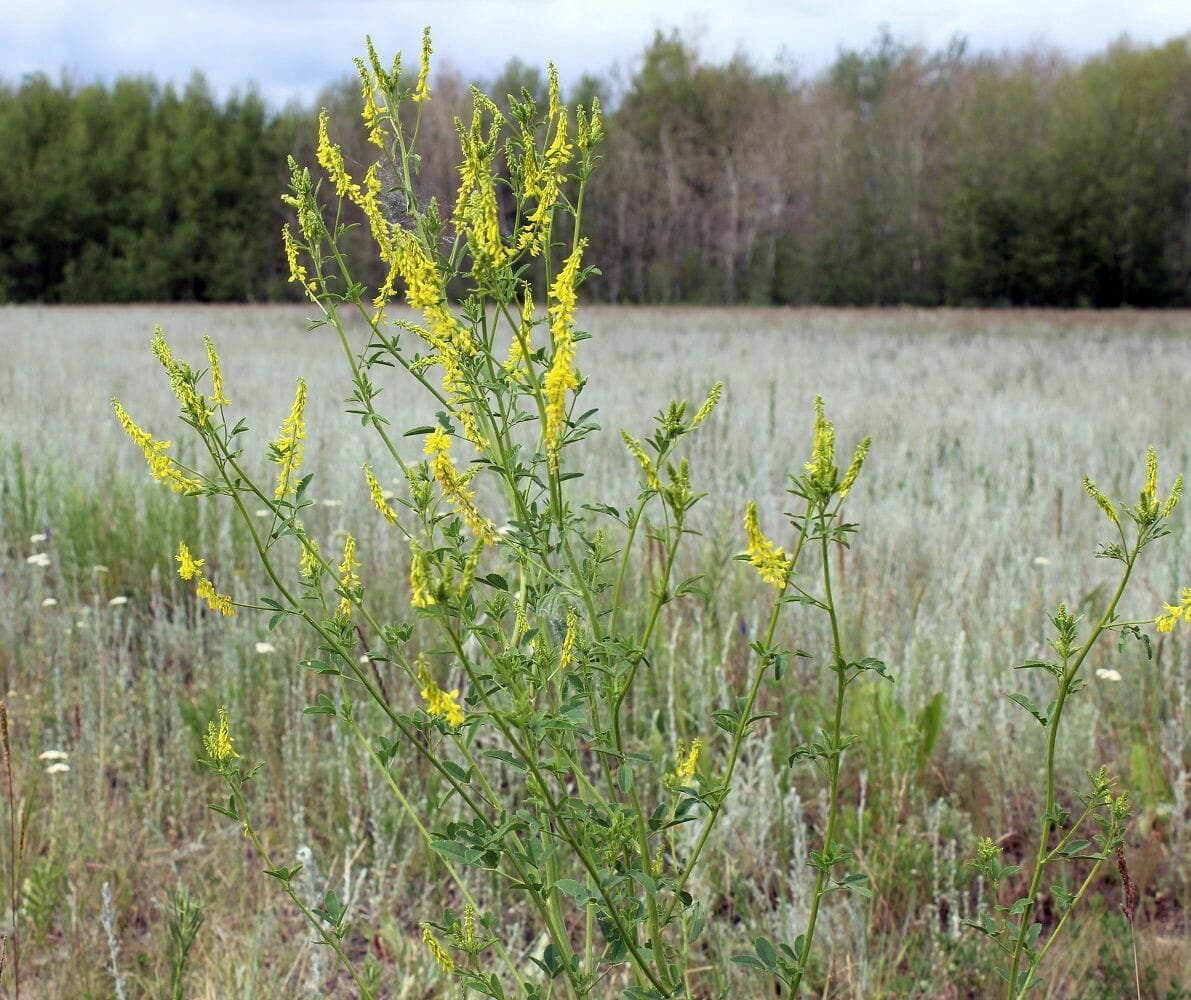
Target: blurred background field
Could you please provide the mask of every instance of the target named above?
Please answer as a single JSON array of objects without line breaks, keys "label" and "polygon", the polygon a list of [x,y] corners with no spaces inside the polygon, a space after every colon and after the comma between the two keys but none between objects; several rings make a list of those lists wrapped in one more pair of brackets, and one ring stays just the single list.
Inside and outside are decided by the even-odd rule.
[{"label": "blurred background field", "polygon": [[[725,381],[725,402],[692,447],[693,482],[710,496],[695,510],[702,537],[686,553],[687,570],[705,575],[706,595],[669,605],[631,725],[666,767],[676,737],[717,740],[707,715],[741,680],[766,595],[731,557],[743,548],[742,511],[756,497],[765,525],[779,525],[786,478],[809,454],[815,393],[823,394],[843,452],[871,432],[873,452],[846,510],[861,534],[840,562],[852,647],[885,660],[898,683],[857,688],[849,725],[863,737],[847,768],[848,834],[877,890],[872,903],[835,893],[826,919],[833,960],[817,991],[832,997],[985,996],[992,959],[961,920],[974,915],[973,885],[964,864],[980,834],[997,838],[1012,859],[1035,834],[1042,731],[1004,695],[1031,685],[1008,668],[1046,652],[1047,614],[1062,600],[1083,611],[1101,603],[1112,569],[1092,556],[1106,523],[1080,484],[1087,473],[1112,497],[1137,498],[1148,444],[1160,455],[1160,491],[1191,466],[1191,313],[581,308],[583,403],[599,408],[604,433],[590,442],[583,490],[620,504],[636,494],[637,471],[616,430],[642,434],[671,397],[701,400],[714,379]],[[17,798],[29,812],[22,883],[22,978],[32,996],[112,996],[114,967],[130,996],[157,996],[164,978],[167,894],[184,883],[206,908],[187,978],[187,996],[325,996],[345,984],[248,853],[237,828],[205,809],[217,788],[194,762],[205,722],[225,703],[245,756],[266,763],[255,793],[256,822],[281,859],[305,858],[310,899],[333,886],[353,909],[355,950],[370,950],[391,974],[391,996],[443,996],[446,986],[419,940],[417,922],[438,915],[440,871],[363,759],[325,720],[300,714],[323,689],[295,663],[310,652],[308,636],[248,613],[213,622],[172,572],[180,539],[205,556],[221,588],[246,601],[268,593],[238,527],[214,501],[179,498],[152,482],[107,404],[116,395],[139,423],[186,455],[190,445],[147,341],[160,323],[177,355],[200,365],[204,332],[219,346],[228,394],[251,428],[248,462],[263,470],[266,444],[288,412],[297,375],[310,383],[308,460],[319,540],[350,530],[359,538],[365,586],[399,606],[405,599],[408,552],[370,505],[360,465],[381,459],[342,404],[351,387],[339,349],[325,329],[306,333],[304,306],[22,307],[0,308],[0,680],[7,695]],[[1083,786],[1082,772],[1107,762],[1136,806],[1127,858],[1142,895],[1138,948],[1147,997],[1191,996],[1191,645],[1184,632],[1155,641],[1154,658],[1107,643],[1088,666],[1089,687],[1073,703],[1060,765],[1064,788]],[[812,873],[804,864],[825,807],[808,772],[782,767],[789,748],[812,734],[829,689],[820,663],[806,660],[761,697],[778,717],[748,753],[696,893],[713,900],[697,980],[702,996],[760,996],[761,983],[727,961],[761,932],[791,941],[804,915]],[[1115,875],[1047,966],[1045,995],[1112,998],[1133,988]],[[1145,553],[1123,613],[1150,619],[1191,580],[1191,506],[1175,513],[1173,535]],[[397,430],[431,422],[434,410],[395,377],[378,402]],[[826,649],[825,637],[790,616],[784,641],[812,651]],[[479,884],[479,894],[516,929],[518,904]],[[405,786],[435,796],[411,760],[398,759]],[[399,469],[377,472],[396,491]],[[103,884],[113,893],[105,927]]]}]

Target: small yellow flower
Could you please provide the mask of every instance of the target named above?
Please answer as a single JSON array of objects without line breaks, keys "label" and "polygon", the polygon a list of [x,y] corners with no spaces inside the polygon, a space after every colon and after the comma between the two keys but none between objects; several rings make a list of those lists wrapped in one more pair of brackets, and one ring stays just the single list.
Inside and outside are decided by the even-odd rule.
[{"label": "small yellow flower", "polygon": [[207,733],[203,738],[203,745],[210,760],[217,765],[222,765],[231,760],[240,756],[233,748],[234,740],[230,734],[226,707],[220,706],[217,712],[217,721],[208,722]]},{"label": "small yellow flower", "polygon": [[759,527],[756,503],[750,500],[746,510],[745,524],[750,562],[758,570],[762,580],[782,591],[786,586],[793,563],[780,548],[762,534]]},{"label": "small yellow flower", "polygon": [[186,545],[183,541],[179,547],[178,553],[175,558],[179,565],[178,574],[182,580],[189,581],[199,574],[199,570],[205,563],[204,559],[194,559]]},{"label": "small yellow flower", "polygon": [[290,413],[282,424],[277,441],[270,444],[271,460],[280,466],[275,496],[278,500],[296,493],[297,485],[295,475],[302,462],[301,442],[305,439],[304,412],[307,396],[307,387],[304,379],[298,378],[297,389]]},{"label": "small yellow flower", "polygon": [[167,373],[174,394],[196,425],[201,427],[206,425],[214,411],[206,407],[206,402],[194,387],[194,373],[185,365],[175,360],[165,340],[161,327],[156,327],[151,342],[151,348]]}]

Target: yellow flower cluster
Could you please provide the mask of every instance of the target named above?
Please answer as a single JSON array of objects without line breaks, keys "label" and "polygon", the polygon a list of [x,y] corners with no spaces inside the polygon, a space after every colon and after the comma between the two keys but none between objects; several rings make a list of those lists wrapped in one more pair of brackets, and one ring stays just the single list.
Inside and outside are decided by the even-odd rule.
[{"label": "yellow flower cluster", "polygon": [[660,492],[662,488],[654,463],[642,446],[639,440],[622,430],[621,435],[630,453],[637,459],[645,474],[647,485],[656,492]]},{"label": "yellow flower cluster", "polygon": [[866,436],[860,443],[846,472],[838,493],[841,498],[846,496],[855,482],[871,447],[871,436]]},{"label": "yellow flower cluster", "polygon": [[278,440],[271,444],[271,460],[280,466],[277,485],[274,498],[281,499],[296,493],[297,484],[295,475],[302,461],[301,442],[305,439],[304,412],[307,396],[307,387],[304,379],[299,378],[294,401],[289,415],[282,423]]},{"label": "yellow flower cluster", "polygon": [[396,524],[398,519],[396,513],[388,503],[380,483],[376,478],[370,466],[365,464],[363,468],[370,495],[375,507],[390,524]]},{"label": "yellow flower cluster", "polygon": [[578,628],[578,616],[574,607],[568,605],[566,617],[566,628],[560,653],[559,664],[559,669],[566,669],[571,663],[575,662],[575,650]]},{"label": "yellow flower cluster", "polygon": [[212,380],[213,392],[211,402],[217,405],[230,405],[230,400],[225,397],[223,390],[223,381],[218,357],[214,346],[209,336],[204,336],[204,342],[206,347]]},{"label": "yellow flower cluster", "polygon": [[164,338],[161,327],[156,327],[151,342],[151,348],[166,372],[175,396],[198,427],[205,426],[214,410],[207,408],[206,402],[194,387],[192,374],[188,368],[175,360]]},{"label": "yellow flower cluster", "polygon": [[1191,588],[1185,588],[1181,593],[1181,597],[1179,605],[1164,604],[1165,613],[1154,619],[1159,632],[1171,632],[1181,617],[1185,623],[1191,624]]},{"label": "yellow flower cluster", "polygon": [[143,451],[152,476],[155,480],[168,482],[174,492],[192,494],[200,491],[203,487],[200,482],[184,475],[177,464],[166,453],[172,442],[155,440],[150,434],[139,427],[127,413],[119,402],[113,399],[112,406],[121,425],[132,441]]},{"label": "yellow flower cluster", "polygon": [[1084,477],[1084,486],[1089,495],[1093,498],[1112,523],[1119,525],[1119,518],[1115,508],[1111,502],[1089,477]]},{"label": "yellow flower cluster", "polygon": [[697,738],[692,742],[689,752],[685,750],[684,744],[680,742],[678,747],[676,776],[679,780],[688,781],[692,779],[696,772],[699,757],[703,748],[703,741]]},{"label": "yellow flower cluster", "polygon": [[443,718],[451,727],[458,727],[464,723],[466,717],[458,703],[459,690],[455,689],[445,693],[430,676],[426,664],[421,662],[418,669],[418,677],[423,686],[420,694],[426,702],[426,713],[432,717]]},{"label": "yellow flower cluster", "polygon": [[543,385],[546,403],[545,447],[550,468],[553,472],[558,470],[558,455],[566,420],[566,393],[578,387],[579,382],[574,366],[575,348],[573,325],[579,269],[585,241],[579,241],[550,288],[551,303],[548,307],[554,352]]},{"label": "yellow flower cluster", "polygon": [[424,608],[436,604],[429,577],[429,559],[425,551],[415,543],[412,550],[410,575],[411,591],[411,605],[416,608]]},{"label": "yellow flower cluster", "polygon": [[420,69],[418,80],[411,99],[418,103],[429,100],[430,96],[428,81],[430,62],[432,52],[430,30],[427,26],[423,32]]},{"label": "yellow flower cluster", "polygon": [[322,571],[322,564],[319,554],[317,543],[312,539],[303,534],[301,538],[302,548],[300,556],[300,575],[306,579],[313,579]]},{"label": "yellow flower cluster", "polygon": [[745,523],[750,564],[757,568],[762,580],[781,590],[786,586],[793,563],[785,554],[783,550],[763,535],[759,529],[757,508],[755,501],[750,501],[746,510]]},{"label": "yellow flower cluster", "polygon": [[203,745],[209,759],[217,765],[223,765],[228,761],[240,756],[234,749],[234,740],[230,734],[229,725],[226,707],[220,706],[217,712],[217,721],[208,722],[207,731],[203,738]]},{"label": "yellow flower cluster", "polygon": [[699,426],[710,414],[722,397],[723,387],[723,383],[717,380],[713,385],[706,400],[696,413],[691,422],[689,430],[693,430]]},{"label": "yellow flower cluster", "polygon": [[549,100],[547,116],[548,127],[553,122],[554,136],[544,153],[542,162],[538,163],[534,134],[526,125],[522,126],[521,143],[525,150],[521,171],[523,192],[526,200],[537,199],[537,204],[529,216],[516,244],[519,251],[528,249],[532,256],[541,252],[550,227],[551,214],[559,195],[572,154],[572,149],[568,137],[568,117],[560,102],[557,69],[551,64],[549,70]]},{"label": "yellow flower cluster", "polygon": [[438,426],[427,438],[424,447],[424,452],[431,457],[432,473],[439,484],[443,494],[451,503],[477,538],[488,544],[495,544],[498,538],[495,525],[480,514],[474,503],[474,492],[466,488],[466,479],[460,476],[449,454],[450,438],[442,427]]},{"label": "yellow flower cluster", "polygon": [[427,946],[436,962],[444,973],[451,974],[454,970],[454,962],[434,936],[430,924],[423,922],[423,941]]},{"label": "yellow flower cluster", "polygon": [[350,615],[352,607],[352,602],[348,595],[359,590],[362,583],[361,579],[356,571],[361,565],[355,558],[356,548],[356,539],[349,533],[346,538],[343,559],[337,568],[340,575],[340,589],[343,593],[337,607],[337,615],[347,619]]},{"label": "yellow flower cluster", "polygon": [[205,564],[205,559],[194,559],[186,544],[181,542],[175,559],[179,564],[178,574],[185,582],[197,579],[196,593],[211,609],[225,616],[234,616],[234,606],[230,596],[218,593],[213,584],[199,569]]},{"label": "yellow flower cluster", "polygon": [[328,131],[329,112],[325,108],[320,111],[316,152],[317,160],[335,185],[336,193],[339,197],[349,197],[358,204],[363,199],[359,185],[354,182],[346,169],[341,148],[336,144],[330,143]]},{"label": "yellow flower cluster", "polygon": [[825,419],[823,398],[817,395],[815,399],[816,414],[812,452],[812,460],[804,467],[809,474],[812,482],[820,491],[826,493],[834,488],[836,471],[834,463],[834,444],[835,436],[833,424]]}]

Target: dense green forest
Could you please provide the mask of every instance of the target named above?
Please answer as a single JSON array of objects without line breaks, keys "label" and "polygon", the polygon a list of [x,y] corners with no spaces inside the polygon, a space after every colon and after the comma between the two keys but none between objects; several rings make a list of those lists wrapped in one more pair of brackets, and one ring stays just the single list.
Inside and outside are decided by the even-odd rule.
[{"label": "dense green forest", "polygon": [[[881,35],[868,50],[842,52],[830,69],[808,80],[789,67],[760,69],[742,57],[712,65],[677,35],[658,34],[626,79],[585,77],[573,89],[573,100],[599,96],[607,109],[604,159],[588,194],[585,218],[601,273],[584,290],[608,301],[855,305],[1185,306],[1191,304],[1191,35],[1155,48],[1118,44],[1079,63],[1047,50],[994,57],[969,54],[962,42],[932,53]],[[218,101],[198,75],[181,92],[145,78],[121,79],[112,86],[78,85],[38,75],[0,85],[0,146],[7,154],[0,185],[0,301],[268,301],[292,297],[280,241],[287,153],[312,163],[317,108],[270,109],[251,91]],[[448,205],[457,179],[454,116],[469,114],[468,82],[457,72],[439,69],[421,127],[422,189]],[[345,80],[322,95],[351,165],[371,160],[358,124],[359,81]],[[545,74],[514,60],[496,81],[480,81],[495,95],[545,92]]]}]

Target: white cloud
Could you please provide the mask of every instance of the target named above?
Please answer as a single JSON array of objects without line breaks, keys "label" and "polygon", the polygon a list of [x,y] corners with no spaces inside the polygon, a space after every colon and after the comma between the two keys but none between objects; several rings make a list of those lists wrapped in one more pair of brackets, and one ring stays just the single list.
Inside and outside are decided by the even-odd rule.
[{"label": "white cloud", "polygon": [[724,60],[740,48],[765,65],[784,51],[808,75],[828,66],[841,48],[866,48],[885,23],[896,38],[931,48],[942,48],[956,33],[968,36],[971,49],[997,51],[1042,42],[1086,56],[1126,32],[1139,42],[1157,42],[1191,30],[1191,8],[1164,0],[1141,0],[1124,6],[1115,0],[1059,0],[1044,4],[1010,0],[909,0],[892,9],[884,0],[801,0],[757,0],[729,5],[701,0],[603,0],[594,6],[585,0],[259,0],[126,0],[117,3],[100,0],[0,0],[0,70],[10,81],[37,70],[56,78],[63,68],[81,80],[147,73],[183,84],[195,69],[202,70],[220,96],[254,79],[274,105],[294,96],[309,103],[328,82],[352,74],[352,58],[362,53],[364,34],[371,33],[382,54],[400,50],[416,61],[423,24],[433,25],[436,56],[469,74],[492,77],[514,55],[533,65],[555,60],[565,83],[585,72],[606,72],[615,61],[627,69],[658,29],[677,28],[695,40],[708,60]]}]

